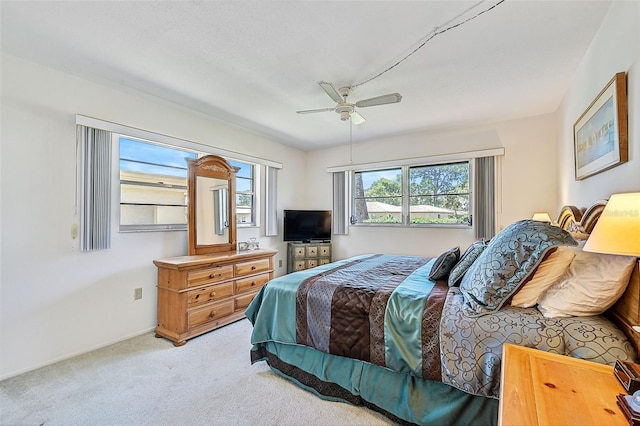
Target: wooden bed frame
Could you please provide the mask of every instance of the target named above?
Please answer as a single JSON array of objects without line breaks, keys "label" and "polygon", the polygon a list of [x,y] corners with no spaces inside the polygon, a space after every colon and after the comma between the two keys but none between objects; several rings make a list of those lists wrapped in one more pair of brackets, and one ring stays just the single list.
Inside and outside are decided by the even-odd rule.
[{"label": "wooden bed frame", "polygon": [[[629,283],[625,292],[615,305],[608,310],[605,315],[620,328],[627,336],[634,347],[638,358],[640,358],[640,332],[633,329],[633,326],[640,326],[640,263],[637,263],[632,273]],[[582,237],[586,239],[593,229],[606,205],[607,201],[603,200],[595,203],[587,209],[579,209],[573,206],[564,206],[561,211],[558,217],[558,225],[562,228],[575,234],[578,238]]]}]

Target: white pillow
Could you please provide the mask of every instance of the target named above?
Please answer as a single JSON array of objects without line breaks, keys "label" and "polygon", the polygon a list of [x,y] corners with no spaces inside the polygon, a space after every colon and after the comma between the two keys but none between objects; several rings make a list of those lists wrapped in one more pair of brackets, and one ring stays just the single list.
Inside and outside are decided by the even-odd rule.
[{"label": "white pillow", "polygon": [[536,305],[542,294],[561,278],[567,270],[575,255],[574,249],[570,247],[560,246],[542,261],[530,279],[516,293],[512,298],[511,305],[519,307],[531,307]]},{"label": "white pillow", "polygon": [[599,315],[613,305],[624,292],[637,261],[636,257],[601,254],[576,250],[576,255],[562,278],[545,292],[539,299],[538,308],[545,317],[562,317]]}]

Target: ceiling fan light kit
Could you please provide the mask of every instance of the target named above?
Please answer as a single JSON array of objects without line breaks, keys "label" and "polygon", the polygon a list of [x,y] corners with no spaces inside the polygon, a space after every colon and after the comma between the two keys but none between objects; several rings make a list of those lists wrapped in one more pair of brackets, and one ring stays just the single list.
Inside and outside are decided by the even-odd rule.
[{"label": "ceiling fan light kit", "polygon": [[347,98],[353,90],[349,87],[343,87],[338,90],[334,87],[332,83],[321,81],[318,83],[331,99],[338,103],[334,108],[327,108],[297,111],[297,113],[302,114],[331,111],[338,113],[342,122],[351,119],[353,124],[360,124],[366,121],[363,116],[355,108],[361,108],[401,102],[402,96],[398,93],[394,93],[361,100],[354,103],[347,102]]}]

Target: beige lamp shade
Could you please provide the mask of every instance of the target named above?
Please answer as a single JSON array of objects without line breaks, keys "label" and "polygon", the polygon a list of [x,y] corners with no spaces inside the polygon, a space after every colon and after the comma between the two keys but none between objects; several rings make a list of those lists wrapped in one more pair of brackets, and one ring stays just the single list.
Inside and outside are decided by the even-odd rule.
[{"label": "beige lamp shade", "polygon": [[588,239],[583,250],[593,252],[633,256],[640,256],[640,192],[612,195]]},{"label": "beige lamp shade", "polygon": [[533,214],[532,220],[537,221],[551,223],[552,219],[551,218],[547,212],[537,212]]}]

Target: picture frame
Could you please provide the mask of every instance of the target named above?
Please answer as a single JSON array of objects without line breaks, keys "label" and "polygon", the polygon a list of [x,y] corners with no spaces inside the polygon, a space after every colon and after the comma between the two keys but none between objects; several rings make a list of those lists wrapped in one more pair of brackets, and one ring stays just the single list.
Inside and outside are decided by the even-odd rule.
[{"label": "picture frame", "polygon": [[627,97],[626,82],[626,72],[619,72],[607,84],[576,122],[573,127],[574,139],[575,180],[582,180],[628,161]]}]

